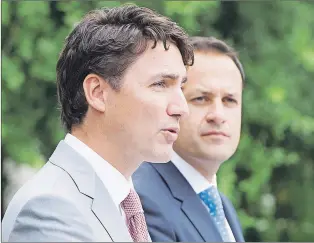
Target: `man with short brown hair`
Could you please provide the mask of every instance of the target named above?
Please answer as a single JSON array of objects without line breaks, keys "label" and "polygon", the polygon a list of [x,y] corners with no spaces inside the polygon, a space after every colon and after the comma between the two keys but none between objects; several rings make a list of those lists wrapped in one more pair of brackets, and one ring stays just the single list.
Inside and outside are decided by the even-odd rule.
[{"label": "man with short brown hair", "polygon": [[229,159],[235,152],[240,139],[242,102],[242,91],[245,75],[241,64],[234,50],[224,42],[212,37],[191,37],[190,41],[194,47],[195,57],[195,64],[188,69],[188,81],[182,89],[188,104],[190,115],[180,120],[180,131],[178,139],[174,144],[174,152],[170,162],[165,164],[153,164],[145,163],[137,170],[133,177],[135,187],[140,196],[144,209],[149,231],[153,241],[216,242],[244,241],[240,224],[235,210],[231,202],[217,190],[216,174],[221,164]]}]

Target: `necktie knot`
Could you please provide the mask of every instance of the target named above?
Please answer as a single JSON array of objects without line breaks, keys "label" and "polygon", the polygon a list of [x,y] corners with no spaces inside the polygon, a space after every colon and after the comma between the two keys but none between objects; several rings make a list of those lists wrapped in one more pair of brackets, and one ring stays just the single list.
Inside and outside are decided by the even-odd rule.
[{"label": "necktie knot", "polygon": [[212,186],[207,189],[198,194],[199,195],[201,199],[208,208],[210,213],[212,216],[216,216],[218,211],[223,209],[223,208],[220,196],[217,188],[213,186]]},{"label": "necktie knot", "polygon": [[140,214],[144,213],[139,196],[138,195],[134,189],[131,189],[130,192],[123,202],[121,204],[123,211],[124,211],[127,218],[128,219],[138,214]]},{"label": "necktie knot", "polygon": [[140,199],[138,195],[135,191],[134,189],[131,189],[129,194],[121,204],[121,206],[126,216],[126,221],[129,232],[134,242],[151,242],[151,240],[148,232],[143,210]]}]

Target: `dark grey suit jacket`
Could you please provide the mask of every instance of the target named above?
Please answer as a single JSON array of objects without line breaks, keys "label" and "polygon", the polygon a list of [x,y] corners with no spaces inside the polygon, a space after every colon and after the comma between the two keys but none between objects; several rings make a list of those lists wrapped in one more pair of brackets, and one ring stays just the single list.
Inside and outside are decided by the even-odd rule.
[{"label": "dark grey suit jacket", "polygon": [[[201,242],[222,242],[222,239],[215,224],[196,193],[184,177],[175,166],[172,162],[164,164],[159,164],[143,163],[133,176],[133,183],[141,199],[150,235],[153,241],[168,241]],[[235,210],[232,204],[224,195],[220,194],[227,219],[236,241],[243,242],[244,240],[241,227]]]}]

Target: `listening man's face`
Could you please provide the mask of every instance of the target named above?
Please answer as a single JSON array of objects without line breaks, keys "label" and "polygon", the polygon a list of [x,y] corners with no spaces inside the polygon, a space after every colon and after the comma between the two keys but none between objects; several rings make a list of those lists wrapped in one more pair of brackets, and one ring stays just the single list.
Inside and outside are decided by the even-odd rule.
[{"label": "listening man's face", "polygon": [[135,153],[139,154],[143,160],[154,162],[165,162],[169,161],[173,148],[173,144],[178,135],[179,123],[180,118],[188,113],[188,107],[185,98],[181,89],[182,84],[186,79],[186,68],[184,64],[179,50],[174,44],[170,44],[169,50],[165,50],[162,42],[158,42],[155,48],[151,48],[154,43],[151,42],[146,50],[127,70],[122,81],[122,86],[120,92],[113,92],[109,93],[106,116],[111,119],[110,126],[116,132],[115,143],[120,144],[122,153],[125,149],[130,149]]},{"label": "listening man's face", "polygon": [[178,138],[174,145],[174,150],[183,157],[186,155],[200,159],[215,161],[221,163],[231,157],[235,152],[239,142],[241,125],[242,87],[242,78],[239,70],[231,58],[225,55],[214,52],[205,53],[195,52],[195,64],[188,69],[188,81],[184,86],[183,91],[189,107],[190,115],[180,120],[181,130]]}]

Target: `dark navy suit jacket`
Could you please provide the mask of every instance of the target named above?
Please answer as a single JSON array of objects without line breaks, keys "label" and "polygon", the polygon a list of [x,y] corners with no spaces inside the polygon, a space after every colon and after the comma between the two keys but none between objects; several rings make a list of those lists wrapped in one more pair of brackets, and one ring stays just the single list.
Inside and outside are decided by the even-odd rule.
[{"label": "dark navy suit jacket", "polygon": [[[211,218],[209,213],[202,203],[199,197],[184,177],[175,166],[172,162],[161,164],[154,164],[144,162],[133,175],[133,180],[134,186],[140,197],[143,207],[148,228],[152,241],[160,241],[164,242],[168,241],[175,242],[182,241],[189,242],[222,242],[222,239],[215,224]],[[235,210],[231,202],[225,196],[220,193],[226,217],[235,238],[236,242],[243,242],[244,240],[241,227]]]}]

